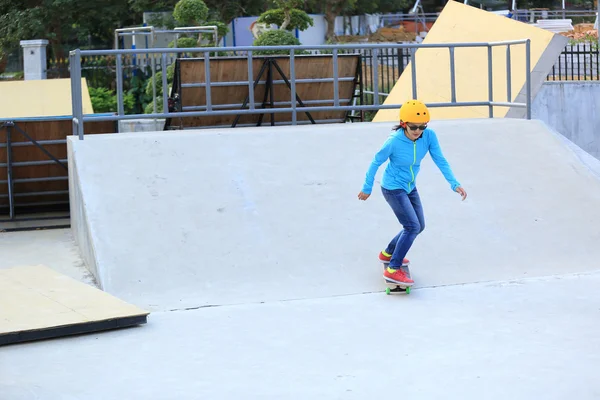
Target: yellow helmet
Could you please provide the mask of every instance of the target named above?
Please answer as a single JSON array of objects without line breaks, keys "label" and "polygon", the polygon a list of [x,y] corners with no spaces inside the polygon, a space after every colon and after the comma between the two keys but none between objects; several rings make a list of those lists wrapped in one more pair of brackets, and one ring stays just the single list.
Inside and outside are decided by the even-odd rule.
[{"label": "yellow helmet", "polygon": [[419,123],[428,123],[430,120],[430,114],[428,109],[424,103],[418,100],[409,100],[402,105],[400,109],[400,119],[402,122]]}]

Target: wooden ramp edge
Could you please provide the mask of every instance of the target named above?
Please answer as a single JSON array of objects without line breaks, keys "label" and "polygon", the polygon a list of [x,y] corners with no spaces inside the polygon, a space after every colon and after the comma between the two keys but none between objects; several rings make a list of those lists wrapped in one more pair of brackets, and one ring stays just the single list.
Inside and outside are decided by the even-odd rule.
[{"label": "wooden ramp edge", "polygon": [[4,345],[108,330],[146,324],[149,312],[127,303],[103,291],[59,273],[43,265],[35,265],[0,269],[0,346]]}]

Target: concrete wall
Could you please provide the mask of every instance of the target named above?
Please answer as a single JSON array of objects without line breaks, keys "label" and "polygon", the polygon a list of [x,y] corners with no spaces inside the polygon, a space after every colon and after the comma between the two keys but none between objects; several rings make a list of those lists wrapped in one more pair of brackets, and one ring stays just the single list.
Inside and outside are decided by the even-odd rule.
[{"label": "concrete wall", "polygon": [[73,143],[80,140],[73,136],[67,136],[67,142],[69,185],[71,224],[74,237],[86,266],[95,279],[98,284],[99,288],[103,289],[103,283],[97,267],[95,250],[87,214],[85,206],[86,206],[81,190],[81,184],[79,176]]},{"label": "concrete wall", "polygon": [[545,82],[532,103],[532,118],[542,120],[553,129],[560,133],[587,152],[600,160],[600,81],[562,81],[558,82]]}]

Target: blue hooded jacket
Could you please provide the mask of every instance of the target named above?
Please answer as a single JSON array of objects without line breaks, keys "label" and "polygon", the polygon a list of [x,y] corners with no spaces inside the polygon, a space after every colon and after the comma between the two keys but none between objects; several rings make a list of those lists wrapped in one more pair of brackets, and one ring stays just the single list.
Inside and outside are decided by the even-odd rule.
[{"label": "blue hooded jacket", "polygon": [[390,135],[381,148],[375,155],[367,172],[362,192],[366,194],[371,194],[374,179],[380,165],[389,159],[389,163],[385,169],[381,183],[382,187],[389,190],[402,189],[409,193],[414,189],[421,162],[428,152],[431,154],[432,159],[450,185],[453,191],[460,186],[442,152],[435,132],[429,128],[425,129],[419,139],[414,142],[405,136],[404,130],[400,128]]}]

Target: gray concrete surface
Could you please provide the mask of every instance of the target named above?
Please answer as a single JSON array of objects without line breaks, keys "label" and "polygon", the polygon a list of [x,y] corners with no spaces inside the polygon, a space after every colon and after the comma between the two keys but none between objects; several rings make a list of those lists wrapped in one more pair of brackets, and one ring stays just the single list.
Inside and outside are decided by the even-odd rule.
[{"label": "gray concrete surface", "polygon": [[378,398],[496,400],[566,399],[593,400],[600,396],[597,367],[600,363],[600,336],[598,332],[600,317],[600,273],[591,273],[503,282],[468,284],[416,290],[409,295],[362,294],[295,301],[226,306],[187,311],[153,313],[144,327],[51,341],[0,348],[0,396],[3,400],[130,399],[374,399]]},{"label": "gray concrete surface", "polygon": [[[387,397],[421,399],[597,399],[600,395],[596,371],[600,361],[600,299],[599,236],[600,164],[536,120],[434,122],[444,151],[470,196],[464,203],[450,189],[429,159],[418,178],[428,225],[410,255],[417,284],[411,295],[385,295],[377,253],[399,227],[377,189],[365,204],[356,200],[369,160],[387,134],[389,126],[375,124],[193,132],[88,138],[69,146],[77,171],[73,184],[80,186],[76,218],[87,218],[77,237],[83,247],[93,239],[102,285],[125,300],[155,308],[146,325],[137,328],[10,346],[0,348],[0,400],[48,399],[362,399]],[[30,252],[32,247],[5,246],[3,251]],[[49,246],[46,257],[55,257]]]},{"label": "gray concrete surface", "polygon": [[50,229],[46,230],[37,230],[18,232],[6,232],[0,233],[0,269],[42,264],[74,279],[97,287],[95,279],[85,265],[80,255],[71,230],[67,229]]},{"label": "gray concrete surface", "polygon": [[[84,141],[70,140],[70,157],[76,170],[72,203],[85,213],[73,213],[74,227],[87,226],[78,237],[83,254],[93,245],[98,280],[105,291],[151,311],[191,308],[205,306],[347,295],[383,289],[377,254],[401,228],[377,188],[368,202],[359,202],[356,197],[371,159],[391,130],[389,124],[346,124],[267,129],[238,128],[230,132],[224,130],[89,136]],[[477,120],[433,122],[448,160],[470,196],[465,203],[451,190],[429,157],[425,160],[417,183],[425,208],[426,228],[409,253],[417,288],[472,282],[491,281],[595,270],[600,259],[600,207],[600,181],[584,163],[538,120]]]},{"label": "gray concrete surface", "polygon": [[600,81],[561,81],[559,82],[545,82],[532,104],[532,117],[543,121],[587,152],[600,160]]}]

